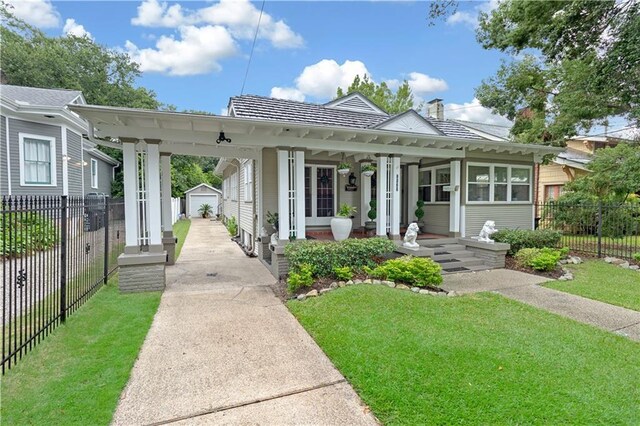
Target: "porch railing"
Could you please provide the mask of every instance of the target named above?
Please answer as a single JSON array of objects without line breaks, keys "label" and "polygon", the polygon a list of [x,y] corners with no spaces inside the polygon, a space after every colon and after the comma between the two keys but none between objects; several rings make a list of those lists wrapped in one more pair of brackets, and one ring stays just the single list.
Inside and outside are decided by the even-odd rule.
[{"label": "porch railing", "polygon": [[2,208],[0,212],[0,247],[2,259],[2,373],[14,365],[54,329],[61,324],[94,294],[105,283],[117,267],[117,258],[124,248],[124,204],[122,200],[114,200],[101,196],[76,197],[58,196],[20,196],[2,198]]}]

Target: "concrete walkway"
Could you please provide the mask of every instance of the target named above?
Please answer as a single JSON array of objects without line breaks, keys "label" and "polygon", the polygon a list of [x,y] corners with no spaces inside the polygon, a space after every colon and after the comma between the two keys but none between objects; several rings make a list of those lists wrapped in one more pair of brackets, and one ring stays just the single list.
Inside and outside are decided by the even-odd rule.
[{"label": "concrete walkway", "polygon": [[544,287],[538,285],[551,280],[543,277],[505,269],[498,269],[473,273],[446,275],[444,279],[443,288],[461,293],[472,293],[484,291],[491,291],[512,299],[612,332],[625,336],[633,340],[640,341],[640,312]]},{"label": "concrete walkway", "polygon": [[374,425],[376,421],[344,378],[335,368],[317,345],[269,288],[274,279],[257,259],[247,258],[236,244],[230,241],[225,228],[219,223],[201,219],[194,219],[177,264],[167,268],[167,285],[158,310],[114,415],[113,424],[120,425],[164,424],[324,424]]}]

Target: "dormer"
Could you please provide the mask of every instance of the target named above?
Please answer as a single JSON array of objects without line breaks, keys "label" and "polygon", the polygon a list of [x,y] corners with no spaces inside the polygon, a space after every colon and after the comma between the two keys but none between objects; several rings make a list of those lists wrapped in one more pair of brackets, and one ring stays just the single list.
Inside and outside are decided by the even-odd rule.
[{"label": "dormer", "polygon": [[354,92],[325,104],[323,105],[327,108],[343,110],[364,113],[383,115],[388,117],[388,113],[377,106],[363,95],[357,92]]}]

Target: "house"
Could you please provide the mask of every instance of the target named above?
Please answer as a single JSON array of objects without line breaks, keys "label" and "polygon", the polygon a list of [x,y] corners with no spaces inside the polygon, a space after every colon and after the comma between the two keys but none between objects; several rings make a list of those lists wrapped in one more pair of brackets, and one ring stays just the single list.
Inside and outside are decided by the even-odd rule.
[{"label": "house", "polygon": [[211,211],[213,215],[217,214],[219,212],[219,208],[222,196],[222,192],[218,189],[211,186],[205,183],[202,183],[184,192],[185,193],[186,205],[186,217],[197,217],[201,215],[198,211],[203,204],[207,204],[211,206]]},{"label": "house", "polygon": [[[180,154],[219,157],[217,172],[223,175],[223,216],[236,218],[242,243],[246,251],[259,257],[277,277],[284,269],[283,250],[291,239],[305,239],[317,232],[325,232],[339,205],[344,202],[357,208],[353,227],[360,228],[366,220],[370,200],[377,200],[376,234],[399,240],[401,227],[415,220],[415,206],[419,198],[425,201],[425,220],[428,233],[453,238],[478,235],[486,220],[494,220],[498,228],[534,228],[533,168],[545,155],[560,153],[559,148],[486,139],[449,120],[422,116],[412,109],[397,115],[388,114],[358,92],[321,105],[249,95],[232,97],[229,103],[229,117],[76,104],[68,107],[92,123],[94,135],[111,141],[102,143],[122,149],[126,216],[126,251],[119,259],[121,288],[125,291],[164,287],[164,269],[168,252],[174,251],[170,207],[171,154]],[[279,213],[279,226],[276,235],[267,236],[267,213]],[[373,163],[378,170],[371,178],[361,174],[361,167]],[[340,162],[350,162],[350,171],[345,177],[336,172]]]},{"label": "house", "polygon": [[96,192],[110,194],[114,171],[119,164],[116,160],[98,150],[97,145],[82,136],[90,133],[88,123],[77,114],[69,110],[68,106],[86,104],[81,92],[73,90],[47,89],[25,87],[2,84],[0,88],[0,195],[62,195],[81,196],[88,193]]}]

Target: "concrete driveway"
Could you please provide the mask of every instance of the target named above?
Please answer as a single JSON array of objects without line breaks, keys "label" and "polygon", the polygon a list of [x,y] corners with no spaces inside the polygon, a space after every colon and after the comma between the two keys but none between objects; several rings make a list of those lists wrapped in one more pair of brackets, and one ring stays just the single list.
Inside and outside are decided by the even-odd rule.
[{"label": "concrete driveway", "polygon": [[377,424],[375,420],[350,386],[312,339],[268,287],[274,280],[259,260],[246,257],[235,243],[230,241],[225,228],[219,223],[195,218],[178,262],[167,270],[167,287],[128,384],[122,394],[112,423],[118,425],[165,424],[340,424],[356,425]]}]

